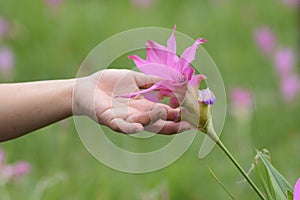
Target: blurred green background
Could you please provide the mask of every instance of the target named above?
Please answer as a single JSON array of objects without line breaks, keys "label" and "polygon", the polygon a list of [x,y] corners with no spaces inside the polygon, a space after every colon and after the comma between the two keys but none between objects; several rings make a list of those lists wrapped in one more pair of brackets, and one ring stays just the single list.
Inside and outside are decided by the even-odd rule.
[{"label": "blurred green background", "polygon": [[[34,0],[19,1],[15,0],[0,0],[0,15],[11,23],[13,32],[10,36],[0,41],[0,46],[11,47],[15,56],[15,66],[10,77],[0,76],[0,82],[12,82],[69,78],[75,77],[80,64],[91,50],[99,43],[112,35],[132,28],[149,26],[171,28],[176,24],[177,30],[194,38],[205,37],[209,41],[204,46],[216,63],[223,77],[228,96],[232,88],[239,87],[248,88],[252,93],[254,102],[250,117],[242,122],[230,114],[230,106],[221,138],[241,163],[244,168],[248,169],[253,161],[255,148],[259,149],[266,148],[271,152],[273,165],[293,184],[300,175],[300,126],[299,97],[290,102],[283,101],[279,88],[279,81],[272,63],[268,57],[260,52],[253,37],[254,30],[258,27],[267,25],[273,30],[279,43],[292,49],[297,53],[299,42],[299,13],[295,6],[285,5],[281,0],[254,0],[250,2],[235,0],[157,0],[140,2],[127,0],[84,0],[67,0],[62,2]],[[90,155],[80,141],[71,118],[42,129],[23,137],[3,143],[0,146],[6,152],[7,162],[14,162],[18,160],[25,160],[31,163],[33,167],[32,172],[17,184],[13,183],[6,185],[12,200],[29,199],[37,188],[47,186],[40,199],[63,199],[67,200],[82,199],[170,199],[174,200],[189,199],[230,199],[212,177],[207,167],[211,168],[237,199],[257,199],[256,195],[246,183],[237,184],[242,178],[223,153],[217,147],[203,160],[198,160],[198,152],[203,138],[200,134],[186,153],[171,166],[155,172],[144,174],[128,174],[116,171],[101,164]],[[296,72],[299,65],[295,64]]]}]

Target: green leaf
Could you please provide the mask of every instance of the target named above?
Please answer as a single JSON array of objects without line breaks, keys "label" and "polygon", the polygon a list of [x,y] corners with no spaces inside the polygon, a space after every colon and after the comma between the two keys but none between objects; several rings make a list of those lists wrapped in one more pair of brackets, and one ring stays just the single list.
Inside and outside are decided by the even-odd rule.
[{"label": "green leaf", "polygon": [[276,199],[280,200],[284,199],[288,199],[288,195],[287,191],[293,191],[293,189],[291,185],[288,182],[276,169],[262,152],[258,151],[257,150],[257,154],[262,161],[267,170],[275,193]]},{"label": "green leaf", "polygon": [[[275,196],[274,198],[273,191],[273,187],[270,187],[270,183],[269,185],[270,180],[269,180],[270,178],[265,175],[267,173],[264,173],[265,169],[265,167],[264,166],[259,166],[254,160],[254,165],[256,170],[258,174],[262,185],[268,200],[274,200]],[[263,167],[263,171],[261,168]]]},{"label": "green leaf", "polygon": [[287,200],[293,200],[293,192],[289,190],[287,190]]}]

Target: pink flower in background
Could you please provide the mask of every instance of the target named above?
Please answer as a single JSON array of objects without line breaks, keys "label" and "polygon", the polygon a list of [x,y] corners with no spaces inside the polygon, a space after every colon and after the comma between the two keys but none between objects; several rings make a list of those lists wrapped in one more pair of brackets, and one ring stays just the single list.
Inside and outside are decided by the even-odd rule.
[{"label": "pink flower in background", "polygon": [[300,0],[282,0],[283,3],[288,6],[299,6],[300,4]]},{"label": "pink flower in background", "polygon": [[9,48],[7,47],[3,47],[1,48],[0,49],[0,74],[9,74],[12,70],[14,66],[15,62],[14,55],[13,51]]},{"label": "pink flower in background", "polygon": [[295,55],[293,51],[291,49],[287,48],[280,48],[275,52],[274,59],[274,65],[277,72],[280,77],[288,75],[291,73],[293,73],[293,69],[295,64]]},{"label": "pink flower in background", "polygon": [[22,161],[20,161],[12,165],[13,173],[13,178],[17,180],[25,175],[26,175],[31,172],[31,166],[28,162]]},{"label": "pink flower in background", "polygon": [[0,149],[0,167],[3,162],[4,164],[5,159],[5,155],[2,149]]},{"label": "pink flower in background", "polygon": [[62,4],[64,0],[44,0],[46,4],[50,7],[54,8],[58,7]]},{"label": "pink flower in background", "polygon": [[252,106],[253,102],[252,101],[252,96],[249,90],[241,88],[236,88],[232,90],[230,94],[231,104],[231,110],[232,114],[236,117],[247,118],[249,117],[252,111]]},{"label": "pink flower in background", "polygon": [[131,4],[137,7],[144,7],[142,8],[150,7],[154,2],[154,0],[131,0]]},{"label": "pink flower in background", "polygon": [[281,90],[282,96],[284,100],[284,101],[289,102],[293,101],[297,97],[300,87],[300,81],[297,75],[293,74],[291,74],[291,75],[283,77],[281,80]]},{"label": "pink flower in background", "polygon": [[23,161],[16,162],[15,164],[9,164],[5,162],[5,155],[2,149],[0,149],[0,181],[6,182],[9,181],[17,181],[24,176],[31,172],[31,167],[30,163]]},{"label": "pink flower in background", "polygon": [[294,187],[294,195],[293,193],[294,197],[293,199],[296,200],[300,200],[300,179],[298,179]]},{"label": "pink flower in background", "polygon": [[0,39],[1,39],[7,35],[5,34],[8,34],[9,29],[9,25],[7,21],[3,18],[0,16]]},{"label": "pink flower in background", "polygon": [[[161,45],[153,41],[148,40],[146,44],[146,60],[143,59],[136,55],[129,56],[129,58],[133,60],[140,71],[147,75],[159,76],[162,80],[158,82],[151,87],[147,89],[130,94],[122,95],[122,97],[133,97],[139,94],[143,94],[146,98],[152,101],[159,101],[166,97],[171,97],[169,104],[170,106],[175,107],[179,106],[179,102],[184,96],[188,85],[193,87],[197,93],[200,84],[202,80],[207,79],[203,74],[194,75],[195,70],[190,64],[195,58],[196,51],[199,45],[204,43],[207,41],[203,38],[198,38],[193,45],[187,48],[182,54],[180,58],[176,55],[176,40],[174,34],[176,27],[174,25],[174,29],[170,37],[167,42],[167,47]],[[213,94],[210,94],[206,96],[214,97],[210,101],[206,99],[206,103],[212,104],[214,102],[215,98]],[[158,93],[154,91],[159,91]]]},{"label": "pink flower in background", "polygon": [[276,38],[273,33],[270,29],[270,28],[269,28],[265,26],[259,28],[254,31],[254,35],[255,41],[257,45],[263,53],[269,54],[270,53],[273,51],[276,45]]}]

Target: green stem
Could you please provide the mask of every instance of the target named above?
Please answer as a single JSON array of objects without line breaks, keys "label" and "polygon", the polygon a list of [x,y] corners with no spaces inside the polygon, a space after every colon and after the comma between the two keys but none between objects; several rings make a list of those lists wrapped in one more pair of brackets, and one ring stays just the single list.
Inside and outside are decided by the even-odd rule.
[{"label": "green stem", "polygon": [[210,138],[214,140],[217,144],[223,151],[228,157],[240,172],[244,177],[253,189],[262,200],[266,200],[266,199],[261,192],[254,183],[243,169],[235,159],[229,151],[224,145],[218,137],[215,132],[213,128],[210,128],[207,133]]}]

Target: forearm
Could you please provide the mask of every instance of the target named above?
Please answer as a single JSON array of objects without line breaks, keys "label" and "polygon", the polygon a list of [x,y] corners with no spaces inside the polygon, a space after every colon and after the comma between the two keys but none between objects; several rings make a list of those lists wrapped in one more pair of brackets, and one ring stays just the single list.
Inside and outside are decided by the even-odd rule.
[{"label": "forearm", "polygon": [[25,134],[53,123],[68,117],[72,115],[72,93],[75,80],[56,80],[52,81],[46,81],[11,84],[0,84],[0,141],[8,140]]}]

